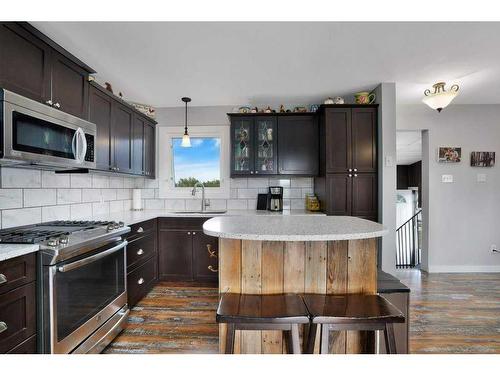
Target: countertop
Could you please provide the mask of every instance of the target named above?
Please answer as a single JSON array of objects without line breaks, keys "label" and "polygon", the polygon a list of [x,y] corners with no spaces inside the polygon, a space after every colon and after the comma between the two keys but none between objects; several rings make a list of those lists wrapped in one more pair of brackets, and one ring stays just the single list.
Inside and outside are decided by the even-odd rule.
[{"label": "countertop", "polygon": [[276,241],[319,241],[364,239],[384,236],[388,232],[382,224],[354,217],[342,216],[319,216],[309,215],[297,216],[291,215],[289,216],[265,216],[257,218],[253,216],[221,217],[215,217],[205,222],[203,226],[204,233],[211,236],[230,239]]},{"label": "countertop", "polygon": [[[122,221],[127,225],[131,225],[140,222],[160,217],[203,217],[226,216],[325,216],[320,212],[309,212],[305,210],[286,210],[282,213],[278,212],[261,211],[253,210],[229,210],[223,214],[212,214],[209,212],[202,214],[181,213],[165,210],[151,210],[133,211],[132,210],[97,215],[83,219],[85,220],[95,220],[118,221]],[[40,246],[29,244],[0,244],[0,261],[9,259],[38,251]]]}]

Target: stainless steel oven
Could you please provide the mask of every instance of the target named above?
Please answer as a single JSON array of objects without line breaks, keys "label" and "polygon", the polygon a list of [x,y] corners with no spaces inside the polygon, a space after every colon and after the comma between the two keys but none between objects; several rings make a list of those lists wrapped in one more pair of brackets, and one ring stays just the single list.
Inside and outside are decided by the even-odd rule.
[{"label": "stainless steel oven", "polygon": [[54,264],[49,264],[42,267],[44,287],[42,323],[44,335],[42,352],[47,353],[99,353],[123,328],[129,311],[127,305],[126,270],[126,249],[127,241],[118,236],[109,240],[103,245],[93,250]]},{"label": "stainless steel oven", "polygon": [[48,167],[54,169],[60,168],[69,169],[79,168],[92,169],[96,168],[95,153],[96,125],[84,120],[43,104],[0,88],[0,123],[1,127],[0,140],[0,164]]}]

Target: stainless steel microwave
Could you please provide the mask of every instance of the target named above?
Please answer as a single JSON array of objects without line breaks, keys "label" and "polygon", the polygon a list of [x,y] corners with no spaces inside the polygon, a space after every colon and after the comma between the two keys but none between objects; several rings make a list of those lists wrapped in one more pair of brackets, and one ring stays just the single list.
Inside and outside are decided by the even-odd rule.
[{"label": "stainless steel microwave", "polygon": [[4,165],[38,167],[44,169],[95,169],[96,165],[95,154],[96,125],[84,120],[43,104],[0,88],[0,164]]}]

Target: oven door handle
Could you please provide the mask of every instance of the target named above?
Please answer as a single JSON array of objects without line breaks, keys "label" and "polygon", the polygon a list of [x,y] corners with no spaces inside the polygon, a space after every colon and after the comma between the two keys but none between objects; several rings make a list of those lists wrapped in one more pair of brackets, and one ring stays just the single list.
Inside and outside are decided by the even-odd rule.
[{"label": "oven door handle", "polygon": [[128,243],[125,239],[122,243],[107,250],[89,257],[70,263],[57,267],[57,271],[64,273],[81,267],[85,265],[89,264],[105,257],[122,249],[127,246]]}]

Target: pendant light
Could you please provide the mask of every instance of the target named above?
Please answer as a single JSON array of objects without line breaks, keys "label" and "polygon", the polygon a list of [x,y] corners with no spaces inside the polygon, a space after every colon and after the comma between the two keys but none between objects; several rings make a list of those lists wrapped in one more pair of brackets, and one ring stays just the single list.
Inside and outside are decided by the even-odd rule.
[{"label": "pendant light", "polygon": [[184,134],[182,138],[181,147],[187,147],[185,148],[191,147],[190,137],[188,133],[187,120],[187,105],[191,100],[191,98],[187,97],[183,97],[182,100],[185,104],[185,127]]},{"label": "pendant light", "polygon": [[444,108],[448,106],[451,102],[458,94],[459,86],[455,84],[451,86],[447,92],[445,89],[445,82],[438,82],[433,85],[434,92],[431,92],[431,90],[427,89],[424,92],[425,97],[421,100],[431,108],[436,109],[439,113]]}]

